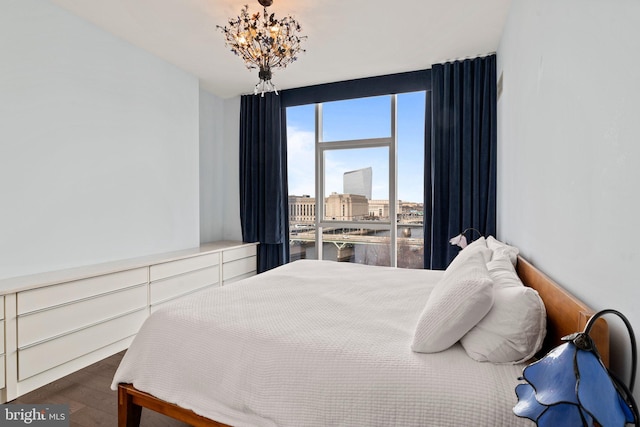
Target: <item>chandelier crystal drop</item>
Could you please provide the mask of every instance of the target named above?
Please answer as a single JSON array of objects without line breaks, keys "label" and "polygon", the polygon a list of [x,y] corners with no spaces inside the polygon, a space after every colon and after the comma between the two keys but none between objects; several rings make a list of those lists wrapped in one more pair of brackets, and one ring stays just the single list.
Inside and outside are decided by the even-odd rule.
[{"label": "chandelier crystal drop", "polygon": [[300,45],[306,37],[297,34],[301,32],[301,26],[291,15],[277,20],[274,14],[267,13],[267,7],[272,4],[272,0],[258,0],[263,7],[263,13],[250,14],[247,5],[242,8],[239,17],[228,19],[228,26],[217,26],[224,34],[227,46],[244,61],[248,69],[259,69],[259,82],[255,85],[254,94],[261,92],[263,97],[265,91],[274,91],[277,95],[277,90],[272,81],[272,68],[284,68],[289,64],[297,60],[298,53],[306,51]]}]

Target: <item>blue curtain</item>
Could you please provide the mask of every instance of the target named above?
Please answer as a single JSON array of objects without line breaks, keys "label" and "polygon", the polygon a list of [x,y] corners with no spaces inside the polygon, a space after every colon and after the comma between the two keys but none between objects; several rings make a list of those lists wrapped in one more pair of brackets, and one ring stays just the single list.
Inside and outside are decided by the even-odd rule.
[{"label": "blue curtain", "polygon": [[248,95],[241,97],[240,131],[240,213],[243,242],[259,242],[257,261],[257,269],[260,273],[288,262],[289,255],[288,234],[288,209],[285,111],[281,106],[281,98],[273,93],[265,93],[264,96]]},{"label": "blue curtain", "polygon": [[445,269],[458,251],[448,243],[449,239],[469,227],[475,228],[485,235],[495,235],[496,227],[496,147],[497,143],[496,98],[496,55],[436,65],[432,66],[432,112],[433,124],[431,146],[426,148],[431,152],[432,172],[427,176],[429,168],[425,167],[425,183],[432,182],[431,252],[431,269]]}]

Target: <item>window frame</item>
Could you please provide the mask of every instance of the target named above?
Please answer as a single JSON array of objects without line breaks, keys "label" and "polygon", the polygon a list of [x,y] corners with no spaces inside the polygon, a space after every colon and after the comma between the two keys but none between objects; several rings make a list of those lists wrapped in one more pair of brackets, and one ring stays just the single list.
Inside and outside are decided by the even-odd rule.
[{"label": "window frame", "polygon": [[[280,92],[282,113],[286,124],[286,109],[290,107],[359,98],[425,91],[425,157],[424,161],[425,167],[431,168],[432,158],[432,142],[433,137],[431,93],[432,89],[432,78],[431,69],[419,70],[309,86],[284,90]],[[431,228],[432,192],[430,187],[432,179],[430,171],[425,177],[425,183],[423,203],[424,209],[423,217],[424,261],[424,267],[430,266],[432,237]],[[371,222],[365,225],[373,230],[377,225],[382,229],[388,229],[395,234],[394,243],[390,249],[393,253],[391,265],[397,266],[397,227],[390,227],[391,220],[388,224]],[[318,192],[318,181],[316,177],[316,194],[315,217],[317,222],[321,212],[324,216],[324,196],[324,187],[322,193]],[[318,243],[321,239],[321,232],[316,224],[316,259],[323,259],[323,245]],[[393,125],[396,142],[394,165],[389,171],[394,170],[395,178],[392,182],[397,182],[397,172],[395,168],[397,161],[397,116],[395,116]],[[397,222],[397,200],[388,207],[394,210],[395,221]],[[316,154],[315,166],[317,175],[319,168]],[[395,188],[393,197],[388,200],[394,200],[398,197]],[[351,222],[342,222],[345,226],[354,224]],[[320,127],[316,124],[315,133],[319,132]],[[337,225],[341,222],[332,222],[332,225]],[[340,141],[331,141],[331,145]],[[322,136],[316,135],[316,140]]]}]

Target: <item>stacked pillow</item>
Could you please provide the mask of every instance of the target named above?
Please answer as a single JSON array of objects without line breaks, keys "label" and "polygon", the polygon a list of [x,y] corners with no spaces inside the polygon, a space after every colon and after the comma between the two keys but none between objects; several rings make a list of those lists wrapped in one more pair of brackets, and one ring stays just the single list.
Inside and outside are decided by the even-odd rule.
[{"label": "stacked pillow", "polygon": [[530,359],[541,347],[546,331],[546,313],[543,302],[535,290],[524,286],[517,275],[514,266],[517,261],[518,249],[503,243],[490,236],[486,239],[480,238],[463,249],[448,267],[439,283],[435,286],[419,319],[414,336],[412,347],[414,351],[427,353],[443,351],[459,340],[469,356],[476,360],[497,363],[518,363]]},{"label": "stacked pillow", "polygon": [[517,261],[517,257],[520,251],[515,247],[511,246],[497,240],[493,236],[489,236],[486,240],[486,244],[488,248],[492,250],[492,259],[506,257],[508,258],[515,268]]}]

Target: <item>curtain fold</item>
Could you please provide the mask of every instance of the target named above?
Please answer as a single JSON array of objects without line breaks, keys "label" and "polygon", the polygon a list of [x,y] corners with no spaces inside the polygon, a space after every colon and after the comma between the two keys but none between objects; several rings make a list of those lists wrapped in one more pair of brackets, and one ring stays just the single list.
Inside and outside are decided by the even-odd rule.
[{"label": "curtain fold", "polygon": [[281,106],[280,97],[274,93],[265,93],[264,96],[246,95],[241,97],[240,128],[240,216],[243,242],[259,242],[257,261],[257,269],[260,273],[288,262],[289,255],[288,232],[288,217],[287,213],[288,201],[287,185],[286,128],[285,110]]},{"label": "curtain fold", "polygon": [[432,184],[431,252],[430,269],[445,269],[458,252],[447,241],[468,227],[476,228],[484,235],[496,235],[496,150],[497,142],[496,55],[485,57],[434,65],[432,69],[432,118],[433,122],[431,146],[425,147],[431,150],[431,168],[425,167],[425,187],[428,181]]}]

